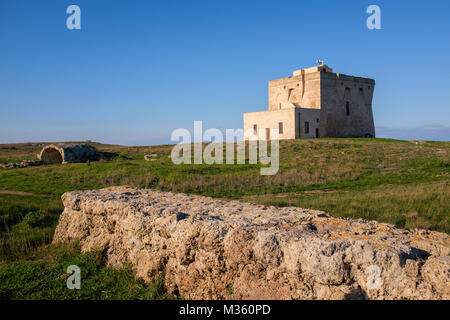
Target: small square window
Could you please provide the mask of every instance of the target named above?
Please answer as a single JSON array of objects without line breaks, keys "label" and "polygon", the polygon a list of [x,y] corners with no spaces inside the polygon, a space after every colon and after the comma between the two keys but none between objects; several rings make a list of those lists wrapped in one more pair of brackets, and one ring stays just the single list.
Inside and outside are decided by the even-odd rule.
[{"label": "small square window", "polygon": [[283,122],[279,122],[279,134],[283,134]]}]

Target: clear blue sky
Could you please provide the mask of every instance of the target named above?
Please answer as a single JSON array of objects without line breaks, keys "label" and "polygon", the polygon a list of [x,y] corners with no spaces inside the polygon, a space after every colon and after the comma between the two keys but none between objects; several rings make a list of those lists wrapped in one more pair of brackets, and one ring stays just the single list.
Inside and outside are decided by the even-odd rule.
[{"label": "clear blue sky", "polygon": [[[293,70],[314,65],[317,58],[323,59],[335,72],[374,78],[376,83],[373,107],[378,136],[408,139],[429,139],[450,140],[450,1],[335,1],[244,1],[187,1],[42,0],[38,1],[0,0],[0,143],[34,141],[93,140],[109,143],[132,144],[154,144],[169,142],[171,130],[182,127],[192,130],[194,120],[204,120],[204,126],[222,129],[242,127],[242,113],[267,109],[267,80],[289,76]],[[372,3],[381,7],[382,30],[367,30],[366,25],[366,9]],[[66,9],[71,3],[81,7],[82,30],[66,29]]]}]

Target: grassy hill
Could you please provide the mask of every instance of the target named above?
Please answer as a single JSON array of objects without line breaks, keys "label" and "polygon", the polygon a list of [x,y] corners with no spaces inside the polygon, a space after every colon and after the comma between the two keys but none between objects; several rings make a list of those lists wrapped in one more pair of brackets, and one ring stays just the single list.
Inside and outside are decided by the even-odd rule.
[{"label": "grassy hill", "polygon": [[[77,259],[89,265],[91,272],[88,276],[96,277],[102,272],[114,277],[118,276],[115,271],[105,267],[98,257],[81,255],[73,248],[58,249],[49,245],[62,208],[60,197],[66,191],[98,188],[115,185],[129,185],[146,188],[154,188],[166,191],[182,192],[280,206],[296,206],[323,210],[337,216],[368,219],[391,223],[403,228],[421,228],[437,230],[450,233],[450,201],[449,177],[450,142],[424,142],[381,139],[324,139],[280,141],[280,168],[278,174],[273,176],[260,176],[260,165],[174,165],[169,156],[173,146],[129,147],[91,143],[100,150],[118,154],[110,160],[76,164],[50,165],[17,169],[0,169],[0,283],[21,270],[29,270],[31,279],[37,276],[32,266],[43,264],[37,271],[53,272],[56,265],[62,261]],[[160,287],[151,288],[135,283],[129,270],[121,270],[123,280],[107,285],[106,294],[94,297],[115,297],[128,298],[161,296]],[[20,144],[0,145],[0,162],[10,162],[34,158],[43,144]],[[11,299],[13,284],[0,285],[0,295]],[[38,287],[27,292],[20,290],[22,297],[35,298],[35,290],[46,297]],[[144,161],[144,154],[157,154],[153,161]],[[85,291],[85,296],[73,292],[76,298],[94,298]],[[86,288],[97,294],[99,289]]]}]

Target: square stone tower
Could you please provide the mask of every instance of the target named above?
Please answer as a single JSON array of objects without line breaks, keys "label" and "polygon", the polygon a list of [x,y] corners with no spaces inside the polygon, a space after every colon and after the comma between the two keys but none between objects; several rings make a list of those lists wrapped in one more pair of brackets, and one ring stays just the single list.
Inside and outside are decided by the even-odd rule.
[{"label": "square stone tower", "polygon": [[[375,137],[375,133],[372,109],[372,100],[375,83],[373,79],[345,75],[336,73],[329,67],[325,65],[321,65],[313,67],[294,71],[293,76],[269,81],[269,106],[267,111],[248,113],[244,113],[244,127],[246,139],[255,139],[262,136],[269,140],[271,130],[278,130],[280,139],[291,139],[303,137],[307,138],[320,137]],[[263,135],[260,130],[264,130]]]}]

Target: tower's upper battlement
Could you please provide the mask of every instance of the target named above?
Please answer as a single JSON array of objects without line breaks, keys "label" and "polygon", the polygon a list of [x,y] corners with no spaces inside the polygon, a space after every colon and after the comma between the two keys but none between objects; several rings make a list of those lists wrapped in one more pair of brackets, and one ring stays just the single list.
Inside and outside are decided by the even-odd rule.
[{"label": "tower's upper battlement", "polygon": [[353,93],[356,86],[365,93],[371,95],[375,82],[373,79],[334,73],[332,68],[324,64],[293,71],[293,75],[288,77],[272,80],[269,81],[269,110],[277,110],[291,108],[301,108],[320,109],[322,104],[322,99],[326,96],[339,100],[342,94],[341,91],[348,87]]},{"label": "tower's upper battlement", "polygon": [[293,76],[303,75],[306,74],[323,71],[328,72],[333,72],[332,68],[331,68],[326,65],[320,65],[316,66],[303,69],[301,69],[293,71]]}]

